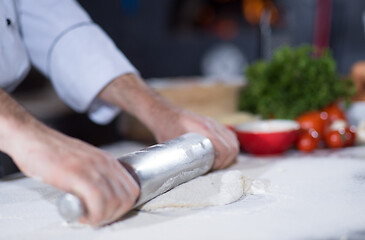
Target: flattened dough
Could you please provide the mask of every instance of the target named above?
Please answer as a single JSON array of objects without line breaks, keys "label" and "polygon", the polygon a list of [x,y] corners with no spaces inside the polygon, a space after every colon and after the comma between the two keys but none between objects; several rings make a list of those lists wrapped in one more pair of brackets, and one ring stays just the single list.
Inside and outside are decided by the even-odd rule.
[{"label": "flattened dough", "polygon": [[211,173],[204,176],[199,177],[181,185],[159,196],[142,206],[141,210],[150,211],[158,210],[166,208],[199,208],[218,205],[225,205],[238,200],[244,193],[244,178],[242,173],[237,170],[233,170],[229,171],[223,171]]}]

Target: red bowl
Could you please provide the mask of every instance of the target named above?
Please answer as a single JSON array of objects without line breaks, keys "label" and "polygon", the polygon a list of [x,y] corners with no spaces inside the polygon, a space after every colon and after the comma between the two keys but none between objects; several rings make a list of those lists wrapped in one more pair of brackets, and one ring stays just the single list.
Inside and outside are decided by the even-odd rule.
[{"label": "red bowl", "polygon": [[257,155],[273,155],[280,154],[284,152],[294,145],[297,139],[300,126],[296,121],[288,120],[261,120],[263,121],[258,121],[246,123],[239,125],[235,126],[235,130],[238,139],[240,143],[241,149],[242,149],[249,153]]}]

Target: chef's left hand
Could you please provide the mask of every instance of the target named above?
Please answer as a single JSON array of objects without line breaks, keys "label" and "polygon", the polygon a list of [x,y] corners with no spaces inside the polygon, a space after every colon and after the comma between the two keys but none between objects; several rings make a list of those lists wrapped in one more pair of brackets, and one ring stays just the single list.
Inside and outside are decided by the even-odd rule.
[{"label": "chef's left hand", "polygon": [[164,142],[189,132],[194,132],[205,136],[211,140],[216,153],[216,158],[214,164],[213,169],[220,169],[228,166],[233,162],[239,151],[238,142],[233,132],[218,123],[210,118],[204,117],[179,108],[173,105],[146,85],[144,81],[138,76],[134,74],[125,74],[117,78],[108,85],[98,96],[102,100],[119,107],[128,112],[137,118],[149,128],[159,142]]},{"label": "chef's left hand", "polygon": [[152,130],[158,142],[164,142],[189,132],[193,132],[198,133],[210,139],[214,147],[216,156],[213,169],[221,169],[226,167],[233,163],[239,151],[239,145],[235,134],[227,128],[219,124],[211,118],[198,115],[185,110],[175,110],[175,116],[169,116],[168,121],[164,121],[163,128],[158,127],[153,129]]}]

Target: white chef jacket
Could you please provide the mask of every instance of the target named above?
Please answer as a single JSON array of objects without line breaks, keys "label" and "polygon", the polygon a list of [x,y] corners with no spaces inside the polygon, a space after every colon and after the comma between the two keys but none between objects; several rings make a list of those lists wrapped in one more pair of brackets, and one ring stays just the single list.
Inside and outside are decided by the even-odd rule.
[{"label": "white chef jacket", "polygon": [[137,71],[101,28],[92,21],[89,16],[75,0],[0,0],[0,86],[7,91],[12,91],[24,78],[30,69],[30,62],[45,75],[50,79],[61,99],[77,112],[88,112],[91,119],[100,124],[107,123],[115,117],[119,109],[96,98],[97,94],[111,81],[118,76],[128,73],[138,73]]}]

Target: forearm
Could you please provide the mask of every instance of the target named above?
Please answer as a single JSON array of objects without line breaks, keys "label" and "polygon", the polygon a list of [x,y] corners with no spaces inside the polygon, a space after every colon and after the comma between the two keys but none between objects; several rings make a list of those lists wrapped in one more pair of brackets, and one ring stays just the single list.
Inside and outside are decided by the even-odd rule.
[{"label": "forearm", "polygon": [[33,117],[21,106],[4,91],[0,88],[0,150],[4,151],[13,157],[15,156],[21,146],[19,146],[20,139],[24,139],[26,135],[31,133],[26,129],[34,128],[38,128],[43,125]]},{"label": "forearm", "polygon": [[139,77],[133,74],[126,75],[123,75],[117,78],[111,83],[99,94],[99,98],[107,102],[117,106],[136,117],[146,125],[149,129],[154,130],[156,127],[163,126],[163,121],[168,120],[170,121],[177,117],[177,112],[181,110],[175,107],[174,107],[161,96],[156,93]]}]

